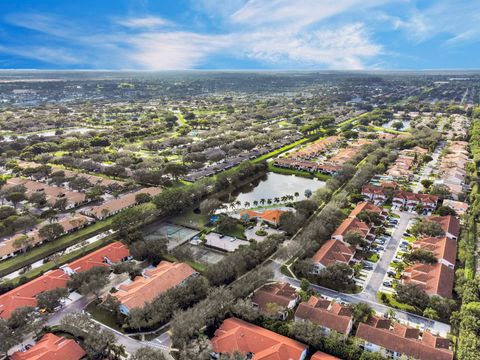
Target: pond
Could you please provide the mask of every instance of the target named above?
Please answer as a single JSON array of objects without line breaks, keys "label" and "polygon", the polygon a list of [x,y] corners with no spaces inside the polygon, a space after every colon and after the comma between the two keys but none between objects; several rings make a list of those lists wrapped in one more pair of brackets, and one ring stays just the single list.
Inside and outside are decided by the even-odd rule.
[{"label": "pond", "polygon": [[316,190],[325,186],[325,182],[317,179],[313,179],[289,175],[285,175],[269,172],[263,177],[239,189],[235,192],[231,194],[230,199],[226,199],[228,202],[239,201],[243,204],[247,202],[253,203],[253,201],[258,201],[271,199],[272,201],[276,198],[282,198],[283,196],[290,195],[294,196],[296,192],[298,195],[294,200],[301,200],[306,199],[305,190],[311,190],[312,193]]}]

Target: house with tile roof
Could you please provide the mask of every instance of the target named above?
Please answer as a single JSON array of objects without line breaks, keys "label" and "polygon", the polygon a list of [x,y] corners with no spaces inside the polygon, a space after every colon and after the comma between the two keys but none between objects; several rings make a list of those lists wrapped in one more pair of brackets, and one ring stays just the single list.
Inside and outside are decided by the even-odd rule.
[{"label": "house with tile roof", "polygon": [[289,309],[293,309],[297,304],[299,300],[299,296],[295,288],[288,283],[281,283],[267,284],[255,291],[252,297],[252,303],[258,307],[263,312],[270,314],[271,310],[270,307],[272,303],[275,306],[280,319],[285,319]]},{"label": "house with tile roof", "polygon": [[453,360],[453,353],[450,349],[450,340],[437,336],[428,331],[421,333],[418,329],[405,326],[397,322],[393,322],[389,319],[380,318],[375,316],[370,318],[367,323],[360,323],[356,332],[356,336],[364,341],[363,346],[364,350],[374,352],[378,352],[385,356],[396,359],[403,355],[420,360]]},{"label": "house with tile roof", "polygon": [[295,321],[309,321],[321,327],[327,335],[333,330],[347,337],[351,330],[353,325],[353,318],[351,309],[332,301],[316,296],[311,296],[307,302],[301,302],[295,313]]},{"label": "house with tile roof", "polygon": [[79,360],[86,356],[86,352],[72,339],[63,338],[51,333],[47,333],[32,347],[25,351],[18,351],[10,356],[10,360]]},{"label": "house with tile roof", "polygon": [[329,354],[327,354],[323,352],[318,351],[312,355],[311,360],[341,360],[341,359]]},{"label": "house with tile roof", "polygon": [[170,289],[183,284],[191,277],[198,273],[186,263],[173,263],[166,261],[161,261],[156,268],[145,270],[142,276],[136,277],[133,281],[129,281],[118,286],[118,292],[111,294],[121,302],[120,311],[127,316],[132,308],[142,308],[148,302],[150,302],[163,293]]},{"label": "house with tile roof", "polygon": [[403,273],[402,283],[407,284],[416,284],[430,296],[436,295],[451,299],[453,290],[454,278],[454,269],[447,266],[440,262],[432,265],[430,264],[417,263],[405,269]]},{"label": "house with tile roof", "polygon": [[467,214],[469,209],[469,205],[467,203],[459,201],[447,199],[444,199],[442,205],[448,207],[449,207],[455,211],[459,216]]},{"label": "house with tile roof", "polygon": [[373,185],[367,184],[362,187],[361,195],[367,200],[369,200],[373,202],[373,203],[377,205],[381,204],[386,201],[388,197],[387,193],[383,187],[375,186]]},{"label": "house with tile roof", "polygon": [[273,209],[270,209],[260,212],[249,210],[245,210],[240,212],[240,216],[242,217],[247,216],[249,220],[251,219],[260,220],[264,221],[274,226],[278,226],[278,225],[280,221],[280,217],[287,211],[283,210]]},{"label": "house with tile roof", "polygon": [[343,221],[334,232],[331,237],[333,239],[343,241],[346,234],[350,232],[355,232],[361,235],[365,239],[370,238],[375,236],[370,233],[372,227],[354,217],[349,217]]},{"label": "house with tile roof", "polygon": [[432,221],[437,223],[441,225],[442,229],[445,233],[446,236],[452,239],[457,240],[460,234],[460,222],[456,217],[451,215],[445,216],[430,216],[425,219],[428,221]]},{"label": "house with tile roof", "polygon": [[412,249],[421,249],[432,252],[438,260],[441,263],[453,269],[455,265],[456,260],[457,246],[457,242],[449,237],[443,236],[445,237],[426,237],[418,240],[412,243]]},{"label": "house with tile roof", "polygon": [[387,212],[383,210],[383,208],[368,202],[361,202],[356,205],[356,206],[351,212],[348,217],[357,217],[357,215],[363,212],[370,212],[378,214],[383,220],[387,216]]},{"label": "house with tile roof", "polygon": [[11,315],[13,311],[21,307],[37,307],[37,301],[36,296],[43,292],[53,290],[57,288],[65,288],[69,278],[62,270],[58,269],[56,270],[50,271],[39,277],[5,293],[0,296],[0,317],[7,320]]},{"label": "house with tile roof", "polygon": [[314,273],[318,273],[324,268],[328,266],[332,265],[336,263],[340,263],[349,264],[355,254],[355,249],[348,245],[342,241],[334,239],[331,239],[324,243],[321,247],[315,254],[312,259],[314,264]]},{"label": "house with tile roof", "polygon": [[116,241],[93,252],[83,257],[68,264],[61,266],[61,269],[68,275],[85,271],[97,266],[107,266],[127,260],[131,256],[128,247],[124,244],[118,241]]},{"label": "house with tile roof", "polygon": [[247,356],[251,356],[251,360],[271,360],[275,359],[290,360],[304,360],[306,356],[308,347],[299,342],[271,331],[236,318],[230,318],[223,321],[222,325],[215,331],[215,334],[211,341],[213,351],[217,354],[231,354],[235,352],[239,352]]}]

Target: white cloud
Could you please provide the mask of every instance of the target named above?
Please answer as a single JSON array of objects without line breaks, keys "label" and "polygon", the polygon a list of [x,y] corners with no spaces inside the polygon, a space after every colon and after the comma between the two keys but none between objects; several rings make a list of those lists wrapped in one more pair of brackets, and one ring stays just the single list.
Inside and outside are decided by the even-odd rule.
[{"label": "white cloud", "polygon": [[21,56],[27,58],[34,59],[57,64],[78,64],[82,62],[79,57],[72,54],[67,50],[58,48],[42,47],[31,46],[27,47],[13,46],[6,46],[0,45],[0,52]]},{"label": "white cloud", "polygon": [[130,18],[117,21],[117,23],[126,27],[133,28],[154,28],[164,26],[172,25],[173,24],[169,21],[159,17],[150,16],[148,17],[144,17]]}]

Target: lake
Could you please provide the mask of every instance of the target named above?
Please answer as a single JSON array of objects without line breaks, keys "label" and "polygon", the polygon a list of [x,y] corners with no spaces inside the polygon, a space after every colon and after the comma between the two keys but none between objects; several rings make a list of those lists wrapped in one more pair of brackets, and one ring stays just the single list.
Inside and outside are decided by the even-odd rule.
[{"label": "lake", "polygon": [[316,190],[325,186],[325,182],[317,179],[313,179],[295,176],[278,174],[269,172],[263,177],[239,189],[230,196],[230,202],[235,201],[239,201],[243,203],[246,201],[250,202],[270,199],[279,198],[286,195],[294,195],[297,191],[300,195],[294,199],[297,200],[307,199],[304,194],[307,188],[313,192]]}]

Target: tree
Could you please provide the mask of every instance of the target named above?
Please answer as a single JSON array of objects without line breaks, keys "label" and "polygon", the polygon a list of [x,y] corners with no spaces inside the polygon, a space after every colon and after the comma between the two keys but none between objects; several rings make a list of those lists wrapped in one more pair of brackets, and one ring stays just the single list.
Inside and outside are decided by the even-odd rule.
[{"label": "tree", "polygon": [[167,245],[167,240],[163,238],[157,239],[145,239],[147,240],[133,242],[129,247],[131,254],[136,260],[143,261],[145,260],[154,265],[158,264],[164,257],[168,252]]},{"label": "tree", "polygon": [[439,317],[437,311],[431,308],[432,307],[427,307],[423,312],[423,316],[434,320],[439,320]]},{"label": "tree", "polygon": [[363,322],[367,322],[369,318],[375,314],[375,311],[366,303],[362,302],[350,305],[350,307],[352,311],[353,318],[356,323]]},{"label": "tree", "polygon": [[402,122],[401,121],[397,121],[392,123],[392,127],[397,130],[399,130],[403,128],[404,126]]},{"label": "tree", "polygon": [[304,192],[304,194],[307,199],[311,197],[313,194],[312,190],[308,189],[307,188]]},{"label": "tree", "polygon": [[429,190],[429,192],[431,195],[435,195],[442,199],[444,199],[450,197],[451,193],[451,192],[448,186],[441,184],[437,185],[433,185]]},{"label": "tree", "polygon": [[287,234],[292,235],[299,229],[304,222],[306,218],[302,213],[298,212],[297,212],[288,211],[281,214],[279,224],[280,229],[284,230]]},{"label": "tree", "polygon": [[345,235],[344,237],[344,241],[349,244],[355,247],[359,246],[361,247],[365,246],[366,242],[363,236],[357,231],[348,231]]},{"label": "tree", "polygon": [[428,306],[429,302],[429,297],[418,285],[414,284],[397,284],[396,289],[395,287],[396,292],[395,299],[400,302],[411,305],[419,309],[424,309]]},{"label": "tree", "polygon": [[431,251],[423,249],[416,249],[412,251],[411,252],[404,255],[404,259],[408,262],[419,262],[427,264],[433,264],[437,263],[437,259],[436,257]]},{"label": "tree", "polygon": [[165,356],[161,350],[157,350],[150,347],[144,347],[139,349],[128,359],[131,360],[166,360]]},{"label": "tree", "polygon": [[151,195],[147,193],[138,193],[140,194],[136,194],[135,199],[136,203],[139,204],[147,203],[151,201],[152,199]]},{"label": "tree", "polygon": [[13,241],[12,246],[16,249],[22,249],[23,252],[26,252],[31,245],[33,245],[33,239],[30,237],[26,235],[22,235],[18,237]]},{"label": "tree", "polygon": [[441,205],[443,206],[438,207],[436,211],[434,212],[440,216],[445,216],[449,215],[456,216],[457,214],[453,208],[446,206]]},{"label": "tree", "polygon": [[78,291],[83,295],[94,294],[98,299],[100,296],[99,291],[104,288],[108,283],[108,276],[111,270],[107,267],[101,266],[97,266],[89,269],[89,270],[78,273],[74,273],[68,281],[67,284],[68,287]]},{"label": "tree", "polygon": [[61,198],[56,200],[53,206],[54,209],[57,209],[61,211],[65,211],[68,205],[68,201],[67,198]]},{"label": "tree", "polygon": [[31,193],[29,200],[31,203],[35,204],[39,207],[40,207],[44,206],[47,202],[46,198],[46,194],[43,192],[36,192],[32,194]]},{"label": "tree", "polygon": [[50,241],[55,239],[60,236],[65,232],[63,227],[61,224],[57,223],[51,223],[53,224],[49,224],[45,225],[39,229],[39,235],[44,239],[47,241]]},{"label": "tree", "polygon": [[219,200],[215,198],[207,198],[200,203],[200,210],[202,214],[210,215],[214,213],[222,204],[223,203]]},{"label": "tree", "polygon": [[421,180],[421,182],[422,186],[426,189],[429,189],[433,183],[433,181],[428,179],[425,179]]},{"label": "tree", "polygon": [[10,206],[0,206],[0,221],[5,219],[11,216],[13,216],[17,214],[15,208],[14,208]]},{"label": "tree", "polygon": [[24,193],[18,192],[10,192],[12,193],[8,193],[5,197],[5,199],[13,204],[15,208],[16,209],[19,202],[26,200],[26,197]]},{"label": "tree", "polygon": [[69,292],[67,288],[57,288],[52,290],[42,292],[36,296],[37,301],[37,305],[40,309],[44,309],[49,312],[53,312],[57,307],[61,305],[61,300],[68,298]]},{"label": "tree", "polygon": [[340,263],[336,263],[334,264],[323,268],[315,278],[317,280],[318,284],[338,291],[349,291],[353,290],[355,283],[352,277],[353,273],[353,269],[346,264]]},{"label": "tree", "polygon": [[437,223],[432,221],[429,221],[425,219],[422,219],[418,221],[411,227],[411,233],[415,235],[415,236],[422,235],[434,237],[440,236],[444,236],[445,234],[440,224]]},{"label": "tree", "polygon": [[237,220],[232,218],[228,216],[222,216],[218,219],[217,224],[217,228],[219,232],[223,234],[231,232],[236,229],[237,224]]}]

